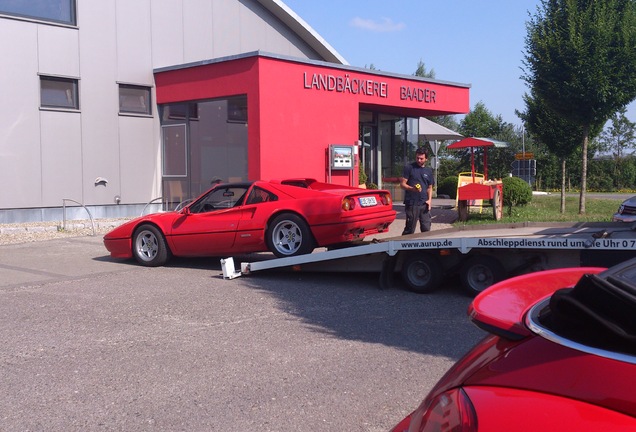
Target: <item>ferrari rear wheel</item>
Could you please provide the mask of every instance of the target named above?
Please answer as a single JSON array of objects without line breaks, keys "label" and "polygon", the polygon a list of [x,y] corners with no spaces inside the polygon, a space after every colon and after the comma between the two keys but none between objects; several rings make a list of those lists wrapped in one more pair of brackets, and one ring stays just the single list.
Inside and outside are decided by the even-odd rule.
[{"label": "ferrari rear wheel", "polygon": [[136,260],[142,265],[150,267],[155,267],[164,265],[167,261],[169,257],[169,250],[167,246],[165,238],[159,229],[152,225],[147,224],[138,227],[133,236],[133,254]]},{"label": "ferrari rear wheel", "polygon": [[314,241],[310,230],[306,222],[297,215],[287,213],[278,215],[269,224],[269,228],[266,237],[268,249],[278,257],[287,257],[311,253],[314,248]]}]

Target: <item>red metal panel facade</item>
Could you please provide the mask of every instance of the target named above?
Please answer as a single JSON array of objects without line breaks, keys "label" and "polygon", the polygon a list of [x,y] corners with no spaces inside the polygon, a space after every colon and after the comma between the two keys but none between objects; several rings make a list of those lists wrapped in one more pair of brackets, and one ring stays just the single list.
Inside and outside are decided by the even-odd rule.
[{"label": "red metal panel facade", "polygon": [[[330,144],[356,144],[359,138],[359,110],[366,110],[415,117],[465,113],[469,111],[469,86],[425,81],[421,79],[390,75],[367,70],[268,56],[259,53],[229,60],[155,72],[157,104],[217,98],[241,94],[248,95],[248,174],[250,179],[268,179],[286,177],[309,177],[327,181],[329,172],[327,152]],[[331,181],[340,184],[357,184],[357,169],[352,171],[333,171]]]}]

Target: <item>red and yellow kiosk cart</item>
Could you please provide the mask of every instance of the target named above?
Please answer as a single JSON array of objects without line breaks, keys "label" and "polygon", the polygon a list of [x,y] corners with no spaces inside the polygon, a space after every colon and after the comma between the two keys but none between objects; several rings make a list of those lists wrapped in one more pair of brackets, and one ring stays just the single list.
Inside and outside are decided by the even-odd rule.
[{"label": "red and yellow kiosk cart", "polygon": [[[487,138],[479,138],[469,137],[448,145],[447,149],[463,149],[470,148],[471,154],[471,173],[460,173],[458,178],[457,199],[457,208],[460,221],[466,221],[469,216],[469,210],[471,206],[481,205],[485,202],[490,203],[493,213],[494,220],[501,220],[503,212],[503,185],[501,180],[489,180],[488,176],[487,161],[487,154],[488,148],[507,147],[507,143]],[[484,148],[483,158],[484,174],[475,172],[474,149],[478,147]]]}]

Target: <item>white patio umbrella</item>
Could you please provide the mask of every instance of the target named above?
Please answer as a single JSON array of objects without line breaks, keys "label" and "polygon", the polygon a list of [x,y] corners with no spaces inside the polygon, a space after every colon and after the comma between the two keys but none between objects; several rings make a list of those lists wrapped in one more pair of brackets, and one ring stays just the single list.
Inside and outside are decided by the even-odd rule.
[{"label": "white patio umbrella", "polygon": [[423,117],[419,117],[419,136],[427,141],[444,140],[458,140],[463,138],[462,135],[445,127]]}]

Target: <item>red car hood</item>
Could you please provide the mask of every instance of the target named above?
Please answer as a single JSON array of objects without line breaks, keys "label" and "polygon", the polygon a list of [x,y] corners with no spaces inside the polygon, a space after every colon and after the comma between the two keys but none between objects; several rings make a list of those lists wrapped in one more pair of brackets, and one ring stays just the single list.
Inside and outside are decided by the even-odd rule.
[{"label": "red car hood", "polygon": [[557,269],[532,273],[506,280],[492,286],[478,295],[469,307],[468,314],[471,320],[481,328],[491,333],[513,340],[529,336],[530,332],[524,324],[524,318],[527,312],[532,306],[558,289],[573,286],[580,279],[583,274],[598,273],[606,269],[594,267],[576,267],[578,268]]},{"label": "red car hood", "polygon": [[181,212],[170,211],[166,212],[148,214],[131,220],[113,229],[104,236],[105,239],[126,238],[131,237],[133,231],[140,223],[148,221],[161,226],[165,230],[166,234],[169,234],[175,219],[182,216]]}]

